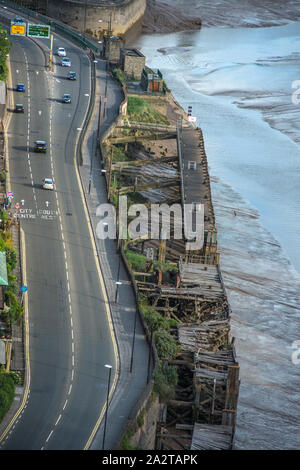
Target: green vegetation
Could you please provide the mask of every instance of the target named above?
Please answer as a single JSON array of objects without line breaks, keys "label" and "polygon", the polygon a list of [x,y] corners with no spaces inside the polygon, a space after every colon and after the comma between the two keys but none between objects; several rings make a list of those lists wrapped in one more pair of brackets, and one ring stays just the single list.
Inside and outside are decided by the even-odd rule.
[{"label": "green vegetation", "polygon": [[130,96],[128,97],[127,114],[129,120],[139,122],[155,123],[160,124],[164,124],[169,125],[169,122],[164,115],[163,115],[152,106],[152,105],[142,98],[138,97]]},{"label": "green vegetation", "polygon": [[10,221],[6,211],[1,211],[0,216],[3,228],[0,232],[0,251],[6,253],[6,261],[8,277],[8,286],[4,288],[4,296],[5,302],[8,308],[1,312],[1,319],[6,322],[8,329],[10,329],[12,323],[17,322],[21,322],[24,309],[17,298],[18,289],[16,276],[11,273],[17,267],[17,256],[16,252],[13,248],[13,244],[9,228]]},{"label": "green vegetation", "polygon": [[9,409],[14,399],[15,389],[15,385],[19,382],[19,378],[17,374],[13,372],[6,372],[3,365],[0,370],[0,421],[2,420]]},{"label": "green vegetation", "polygon": [[146,268],[146,264],[147,260],[145,256],[128,249],[125,250],[125,255],[132,270],[140,272],[144,272]]},{"label": "green vegetation", "polygon": [[115,68],[112,72],[112,73],[116,80],[117,79],[122,86],[126,86],[126,75],[121,69],[117,68]]},{"label": "green vegetation", "polygon": [[7,32],[0,27],[0,81],[6,81],[8,74],[8,68],[6,62],[9,52],[11,44],[8,40],[7,37]]},{"label": "green vegetation", "polygon": [[124,146],[120,145],[116,146],[113,146],[113,162],[128,161],[132,160],[131,156],[129,152],[125,151]]},{"label": "green vegetation", "polygon": [[153,263],[153,267],[158,270],[160,270],[163,272],[178,272],[178,267],[172,263],[170,262],[164,262],[154,261]]},{"label": "green vegetation", "polygon": [[166,402],[171,399],[175,397],[175,387],[178,383],[177,366],[168,366],[164,368],[161,363],[160,363],[154,377],[154,392],[158,393],[160,399]]}]

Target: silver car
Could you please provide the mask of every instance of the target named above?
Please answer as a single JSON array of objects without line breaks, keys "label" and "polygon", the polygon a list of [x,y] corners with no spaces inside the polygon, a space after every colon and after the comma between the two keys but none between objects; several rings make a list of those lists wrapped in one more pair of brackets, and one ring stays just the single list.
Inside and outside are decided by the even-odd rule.
[{"label": "silver car", "polygon": [[44,189],[53,190],[54,188],[54,184],[52,179],[50,178],[46,178],[42,180],[42,188]]},{"label": "silver car", "polygon": [[69,58],[64,57],[61,62],[61,65],[64,66],[71,67],[71,62]]}]

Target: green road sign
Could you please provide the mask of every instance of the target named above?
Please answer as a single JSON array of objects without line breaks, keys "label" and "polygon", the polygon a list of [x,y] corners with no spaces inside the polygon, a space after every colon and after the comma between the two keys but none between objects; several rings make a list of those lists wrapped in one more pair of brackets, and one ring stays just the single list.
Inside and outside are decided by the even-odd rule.
[{"label": "green road sign", "polygon": [[27,36],[31,37],[44,38],[50,38],[50,26],[44,25],[28,24],[27,31]]}]

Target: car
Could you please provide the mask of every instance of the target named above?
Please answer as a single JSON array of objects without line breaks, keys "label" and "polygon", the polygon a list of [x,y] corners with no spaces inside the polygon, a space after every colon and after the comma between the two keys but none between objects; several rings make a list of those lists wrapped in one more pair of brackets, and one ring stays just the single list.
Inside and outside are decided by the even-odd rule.
[{"label": "car", "polygon": [[59,47],[57,50],[57,55],[61,57],[66,57],[66,52],[64,48],[63,47]]},{"label": "car", "polygon": [[62,66],[66,66],[71,67],[71,63],[70,59],[65,57],[65,58],[62,59],[61,64]]},{"label": "car", "polygon": [[71,103],[71,95],[69,94],[64,94],[62,98],[62,102],[67,103]]},{"label": "car", "polygon": [[44,141],[37,140],[35,143],[34,151],[37,152],[41,152],[46,153],[47,149],[47,143]]},{"label": "car", "polygon": [[24,23],[24,20],[21,18],[15,17],[17,18],[14,18],[13,22],[16,23]]},{"label": "car", "polygon": [[24,113],[24,108],[23,104],[16,104],[15,107],[15,112],[20,113]]},{"label": "car", "polygon": [[54,184],[52,179],[50,178],[44,178],[42,181],[42,188],[44,189],[53,190],[54,188]]},{"label": "car", "polygon": [[25,92],[25,85],[22,83],[18,83],[16,89],[18,92]]},{"label": "car", "polygon": [[68,79],[72,80],[76,80],[77,76],[76,78],[76,72],[72,71],[70,71],[68,75]]}]

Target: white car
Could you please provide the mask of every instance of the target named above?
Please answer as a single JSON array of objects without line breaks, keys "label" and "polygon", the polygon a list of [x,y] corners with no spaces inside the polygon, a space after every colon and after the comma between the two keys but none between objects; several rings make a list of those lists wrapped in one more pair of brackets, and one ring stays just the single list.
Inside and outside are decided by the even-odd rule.
[{"label": "white car", "polygon": [[71,63],[70,59],[65,57],[65,58],[62,59],[61,64],[63,66],[71,67]]},{"label": "white car", "polygon": [[54,188],[53,180],[50,178],[45,178],[44,180],[43,178],[42,184],[42,188],[45,189],[53,190]]},{"label": "white car", "polygon": [[66,52],[64,48],[63,47],[59,47],[57,51],[57,55],[61,57],[65,57],[66,56]]}]

